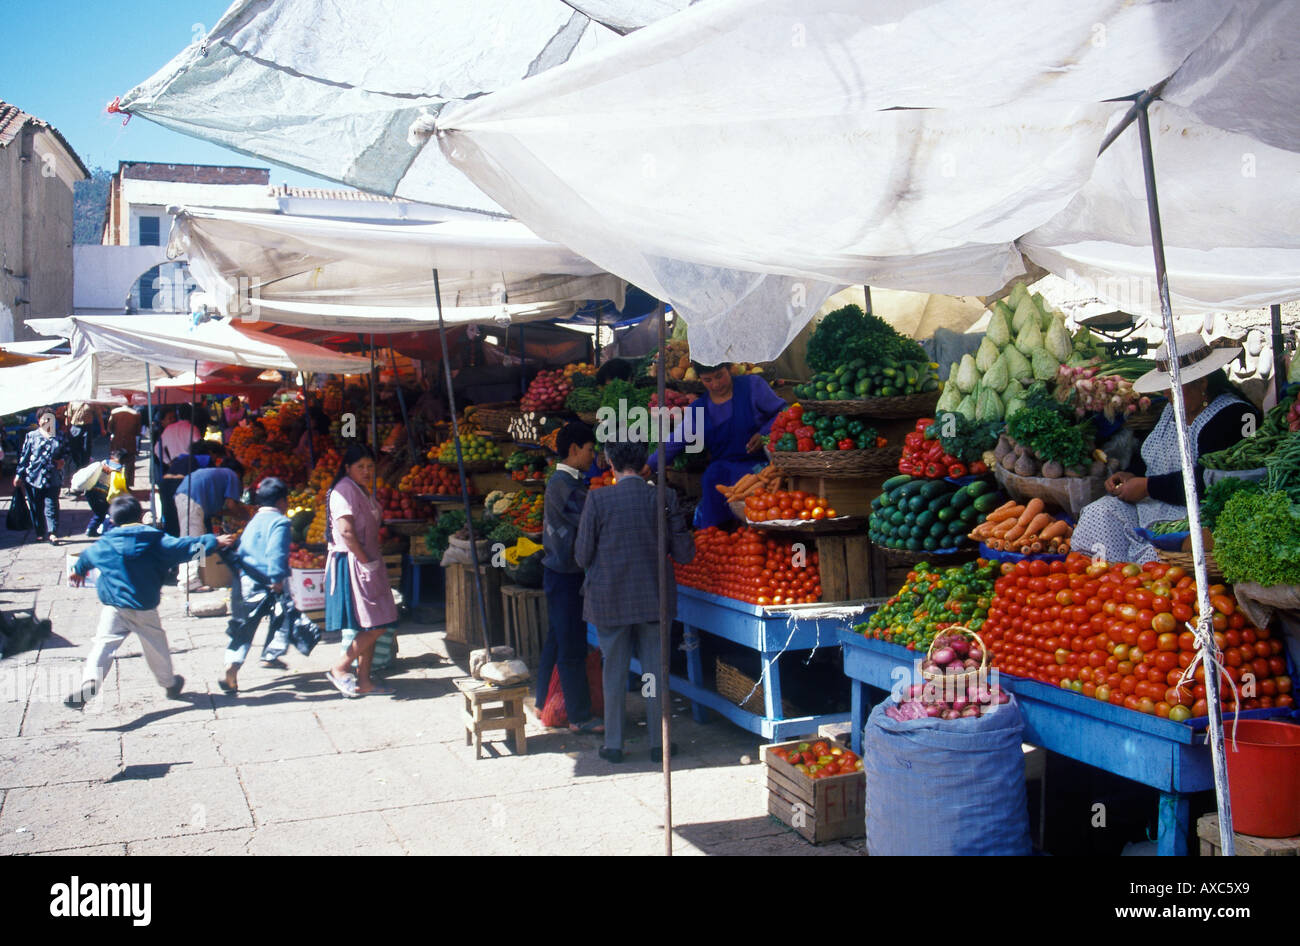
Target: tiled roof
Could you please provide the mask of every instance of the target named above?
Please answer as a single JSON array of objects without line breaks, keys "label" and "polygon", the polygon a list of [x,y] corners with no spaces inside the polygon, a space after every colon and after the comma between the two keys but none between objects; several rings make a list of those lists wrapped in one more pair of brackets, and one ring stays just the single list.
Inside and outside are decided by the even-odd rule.
[{"label": "tiled roof", "polygon": [[272,186],[268,195],[273,198],[289,198],[362,201],[397,203],[408,203],[403,199],[356,190],[315,188],[284,185]]},{"label": "tiled roof", "polygon": [[43,130],[49,131],[60,143],[71,158],[88,179],[91,175],[75,151],[58,130],[46,122],[22,111],[16,106],[0,100],[0,148],[9,145],[27,124],[31,124]]},{"label": "tiled roof", "polygon": [[270,169],[253,167],[181,164],[135,161],[121,161],[119,165],[119,176],[125,180],[164,181],[162,182],[237,185],[250,185],[269,184]]}]

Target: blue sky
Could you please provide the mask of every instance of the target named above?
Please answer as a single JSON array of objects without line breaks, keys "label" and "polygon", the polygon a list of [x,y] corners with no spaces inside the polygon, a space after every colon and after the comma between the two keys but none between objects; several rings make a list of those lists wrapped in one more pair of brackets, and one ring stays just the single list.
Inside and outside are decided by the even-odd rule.
[{"label": "blue sky", "polygon": [[0,0],[0,36],[5,37],[6,56],[0,67],[0,98],[56,126],[90,169],[99,166],[115,170],[120,160],[271,167],[271,183],[340,187],[301,172],[287,169],[163,128],[137,116],[123,128],[123,116],[106,114],[105,105],[152,75],[197,36],[205,35],[230,5],[226,0],[122,0],[118,2],[87,2],[83,0]]}]

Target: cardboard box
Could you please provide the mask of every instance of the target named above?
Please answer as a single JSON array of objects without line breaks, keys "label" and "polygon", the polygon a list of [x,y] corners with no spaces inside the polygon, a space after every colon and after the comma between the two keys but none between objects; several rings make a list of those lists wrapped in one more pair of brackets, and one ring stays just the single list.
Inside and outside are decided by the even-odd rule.
[{"label": "cardboard box", "polygon": [[312,611],[324,608],[326,596],[325,589],[326,569],[306,569],[292,568],[289,583],[290,594],[296,608],[301,611]]},{"label": "cardboard box", "polygon": [[[66,552],[65,571],[65,581],[69,587],[75,587],[71,581],[71,577],[74,565],[79,557],[79,553]],[[92,589],[96,587],[97,581],[99,574],[99,569],[95,568],[88,571],[84,578],[84,582],[80,587],[88,589]]]},{"label": "cardboard box", "polygon": [[204,556],[200,563],[198,571],[201,583],[211,588],[230,587],[233,580],[232,571],[215,552]]}]

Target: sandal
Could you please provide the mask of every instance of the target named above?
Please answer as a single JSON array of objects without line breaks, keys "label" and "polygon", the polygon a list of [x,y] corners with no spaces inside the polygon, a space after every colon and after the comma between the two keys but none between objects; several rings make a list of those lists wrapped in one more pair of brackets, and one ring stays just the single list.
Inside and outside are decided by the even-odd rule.
[{"label": "sandal", "polygon": [[224,678],[218,678],[218,685],[222,692],[229,694],[234,694],[238,693],[238,688],[229,685]]},{"label": "sandal", "polygon": [[602,734],[606,731],[604,725],[594,717],[591,717],[579,724],[570,724],[568,727],[570,732],[579,733],[589,733]]},{"label": "sandal", "polygon": [[355,698],[360,695],[357,691],[355,678],[351,674],[347,674],[341,677],[336,676],[333,670],[328,670],[325,675],[332,685],[343,695],[347,698]]},{"label": "sandal", "polygon": [[395,688],[383,686],[373,686],[370,690],[362,692],[357,690],[356,695],[361,697],[368,696],[385,696],[394,695],[396,692]]}]

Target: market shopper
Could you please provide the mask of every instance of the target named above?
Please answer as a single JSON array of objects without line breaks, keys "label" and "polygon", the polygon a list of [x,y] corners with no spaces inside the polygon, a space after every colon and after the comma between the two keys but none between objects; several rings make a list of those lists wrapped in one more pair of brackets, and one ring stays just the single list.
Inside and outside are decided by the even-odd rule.
[{"label": "market shopper", "polygon": [[[1157,550],[1134,533],[1134,527],[1148,528],[1155,523],[1187,518],[1187,508],[1172,401],[1163,410],[1154,428],[1145,440],[1131,470],[1114,473],[1105,481],[1108,495],[1082,508],[1071,546],[1082,553],[1114,561],[1143,563],[1157,559]],[[1188,434],[1195,457],[1228,448],[1242,439],[1262,419],[1258,410],[1232,386],[1222,368],[1241,353],[1238,347],[1211,348],[1197,333],[1176,336],[1174,353],[1181,367],[1181,395],[1188,424]],[[1145,394],[1163,392],[1172,398],[1168,348],[1164,345],[1154,355],[1157,368],[1135,380],[1134,392]],[[1204,489],[1203,469],[1198,462],[1194,474],[1198,491]]]},{"label": "market shopper", "polygon": [[[716,487],[732,485],[767,460],[762,452],[762,436],[770,430],[773,420],[787,405],[759,375],[732,376],[728,365],[710,366],[693,363],[707,393],[695,399],[685,410],[694,413],[694,435],[702,438],[710,462],[702,478],[702,496],[695,512],[694,525],[698,528],[722,525],[733,520],[731,511]],[[687,446],[683,424],[667,439],[665,464],[671,464]],[[643,475],[648,476],[657,469],[657,453],[651,456]]]},{"label": "market shopper", "polygon": [[155,453],[164,471],[174,459],[187,451],[192,442],[203,439],[203,433],[191,422],[192,406],[188,404],[181,404],[177,411],[176,419],[166,424],[158,438]]},{"label": "market shopper", "polygon": [[112,451],[108,460],[95,462],[76,472],[72,484],[75,491],[84,492],[86,502],[90,506],[92,514],[85,533],[87,537],[93,537],[112,528],[112,523],[108,516],[110,506],[113,500],[127,493],[124,469],[128,451],[119,449]]},{"label": "market shopper", "polygon": [[261,660],[264,666],[276,666],[292,642],[303,654],[308,654],[318,641],[318,628],[293,606],[286,584],[290,576],[291,525],[287,515],[289,489],[280,478],[268,477],[259,482],[255,495],[258,510],[243,531],[237,551],[231,558],[237,569],[237,579],[231,586],[231,617],[226,631],[231,641],[225,653],[226,671],[217,684],[226,693],[238,692],[238,672],[246,659],[258,627],[265,616],[269,618],[267,638],[261,652]]},{"label": "market shopper", "polygon": [[[651,760],[660,762],[662,739],[659,717],[659,695],[666,687],[666,669],[660,666],[660,600],[658,582],[657,532],[659,519],[667,515],[669,548],[672,559],[684,564],[694,559],[694,540],[672,491],[667,491],[667,509],[659,509],[656,488],[639,475],[647,460],[645,443],[619,441],[605,445],[616,485],[590,493],[583,512],[574,549],[575,564],[587,571],[584,589],[584,619],[595,626],[604,660],[603,685],[605,711],[605,739],[599,755],[610,762],[622,762],[626,688],[632,647],[636,646],[642,670],[653,674],[653,696],[646,698]],[[669,577],[667,611],[670,622],[675,614],[675,585]]]},{"label": "market shopper", "polygon": [[[180,536],[185,537],[201,536],[210,532],[213,518],[227,510],[237,516],[246,516],[246,510],[240,501],[242,494],[242,468],[234,458],[222,457],[219,464],[195,470],[181,480],[174,496],[180,523]],[[195,562],[186,562],[185,567],[185,581],[187,590],[201,592],[209,589],[202,585]]]},{"label": "market shopper", "polygon": [[142,427],[143,421],[138,411],[128,405],[121,405],[113,409],[110,413],[107,424],[110,440],[110,451],[124,450],[128,452],[128,457],[124,465],[124,475],[128,489],[133,487],[138,446],[138,440]]},{"label": "market shopper", "polygon": [[342,631],[344,638],[353,635],[338,663],[325,676],[346,697],[393,694],[393,689],[376,685],[369,676],[376,641],[397,622],[397,610],[380,551],[381,510],[371,494],[376,470],[373,455],[367,446],[355,441],[347,450],[327,498],[326,631]]},{"label": "market shopper", "polygon": [[63,482],[64,459],[69,453],[67,442],[57,431],[57,423],[54,411],[45,409],[38,413],[38,428],[27,433],[22,446],[13,482],[14,488],[22,490],[30,507],[33,529],[38,541],[48,541],[54,545],[61,545],[58,535],[60,513],[59,492]]},{"label": "market shopper", "polygon": [[63,701],[70,708],[80,710],[97,694],[117,649],[130,633],[138,635],[146,663],[170,699],[178,698],[185,681],[174,673],[166,634],[159,621],[157,610],[161,597],[161,587],[170,568],[192,557],[201,547],[206,553],[234,544],[233,536],[201,536],[177,540],[154,528],[143,525],[143,510],[138,500],[129,495],[115,498],[108,511],[115,528],[80,554],[72,569],[71,582],[80,587],[91,568],[100,570],[94,587],[103,606],[98,630],[85,663],[81,688]]},{"label": "market shopper", "polygon": [[67,430],[69,455],[74,467],[79,469],[88,464],[91,453],[93,438],[96,432],[104,433],[102,420],[97,408],[83,400],[67,403],[64,417]]},{"label": "market shopper", "polygon": [[586,423],[574,421],[562,428],[557,438],[557,451],[563,458],[547,483],[544,504],[543,555],[543,588],[546,596],[549,630],[541,653],[537,676],[536,705],[539,714],[544,709],[553,671],[557,669],[570,729],[576,732],[603,732],[604,728],[591,714],[591,697],[586,668],[588,648],[582,596],[583,570],[574,559],[574,545],[588,493],[585,476],[595,457],[595,433]]}]

